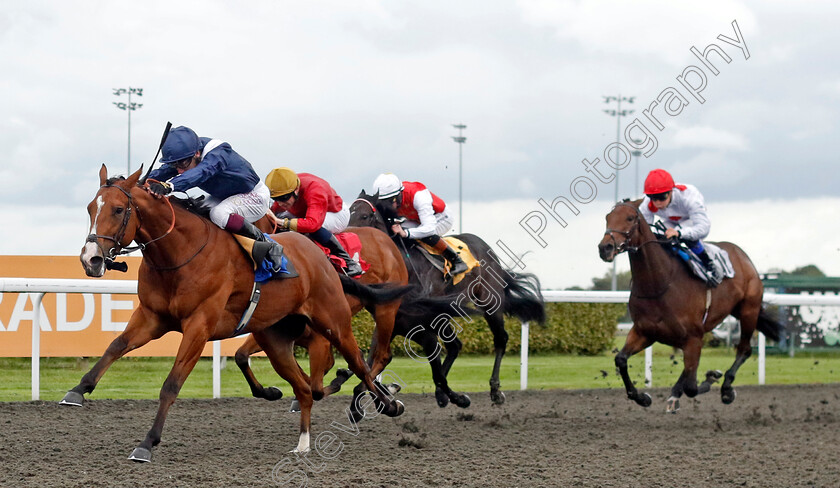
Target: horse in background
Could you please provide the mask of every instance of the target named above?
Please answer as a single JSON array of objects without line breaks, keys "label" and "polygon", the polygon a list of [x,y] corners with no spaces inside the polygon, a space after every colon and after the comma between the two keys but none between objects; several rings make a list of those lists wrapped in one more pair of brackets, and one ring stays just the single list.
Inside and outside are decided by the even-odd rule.
[{"label": "horse in background", "polygon": [[[206,341],[230,338],[250,301],[255,276],[251,262],[232,235],[203,218],[152,194],[138,184],[142,168],[127,178],[107,178],[107,168],[103,164],[99,172],[100,188],[88,206],[91,228],[79,258],[88,276],[103,277],[107,265],[134,241],[142,251],[143,257],[138,274],[138,296],[141,303],[133,313],[125,330],[110,345],[101,358],[60,403],[82,406],[84,393],[91,393],[111,363],[127,353],[171,331],[181,332],[182,339],[172,368],[161,389],[159,407],[153,424],[145,438],[134,450],[128,459],[151,462],[151,449],[159,443],[166,416],[184,382],[199,359]],[[305,237],[294,232],[272,236],[285,248],[285,254],[300,275],[294,278],[269,280],[262,287],[262,300],[242,333],[250,332],[266,353],[277,373],[292,385],[301,407],[300,434],[296,452],[309,451],[312,396],[310,386],[295,358],[287,337],[299,335],[305,324],[324,336],[340,351],[353,371],[373,394],[377,409],[389,416],[398,416],[405,410],[400,402],[395,402],[373,378],[352,333],[350,308],[346,301],[335,299],[347,289],[321,250]],[[379,290],[350,282],[351,287],[381,302],[397,299],[409,291],[409,287]]]},{"label": "horse in background", "polygon": [[666,411],[676,413],[683,393],[692,398],[709,391],[712,384],[723,375],[718,371],[707,371],[705,380],[698,386],[697,375],[704,334],[710,331],[731,314],[741,322],[741,337],[736,349],[736,357],[731,367],[726,371],[721,389],[722,403],[729,404],[735,400],[736,392],[732,385],[739,368],[751,354],[750,340],[756,328],[772,340],[778,341],[781,326],[769,317],[762,308],[763,284],[752,262],[742,249],[729,242],[714,243],[729,253],[735,275],[714,288],[709,288],[691,273],[682,261],[672,256],[665,246],[670,247],[671,240],[658,240],[639,210],[642,200],[617,203],[606,216],[606,231],[598,246],[600,257],[606,262],[612,262],[618,254],[626,251],[629,255],[632,279],[629,303],[629,310],[633,323],[622,349],[615,357],[615,362],[625,386],[628,398],[645,407],[652,403],[648,393],[640,394],[629,377],[626,359],[656,342],[683,349],[684,369],[671,391]]},{"label": "horse in background", "polygon": [[[505,353],[508,337],[504,324],[504,315],[516,317],[522,321],[545,322],[545,306],[538,279],[534,274],[522,273],[514,274],[504,268],[487,243],[473,234],[462,234],[454,236],[466,244],[480,265],[469,271],[457,285],[450,279],[445,281],[442,274],[415,246],[415,241],[393,237],[403,255],[409,274],[409,283],[419,285],[426,296],[438,297],[455,294],[458,298],[451,310],[468,321],[473,321],[460,307],[465,303],[473,303],[482,313],[489,326],[494,338],[495,359],[490,381],[490,394],[493,404],[503,404],[506,398],[500,389],[499,372],[502,359]],[[438,404],[442,407],[447,405],[452,393],[446,377],[462,346],[457,336],[450,336],[438,321],[434,324],[427,324],[411,329],[407,337],[421,345],[431,366]],[[350,207],[351,216],[349,225],[359,227],[375,227],[390,236],[391,222],[386,220],[379,205],[378,195],[369,195],[363,190]],[[443,339],[446,349],[446,358],[441,364],[438,336]]]}]

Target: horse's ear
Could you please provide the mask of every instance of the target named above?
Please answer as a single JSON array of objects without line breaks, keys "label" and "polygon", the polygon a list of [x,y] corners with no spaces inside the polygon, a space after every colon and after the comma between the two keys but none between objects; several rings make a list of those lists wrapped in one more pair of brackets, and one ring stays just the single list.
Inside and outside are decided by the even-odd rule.
[{"label": "horse's ear", "polygon": [[103,163],[100,169],[99,174],[100,182],[100,186],[104,186],[107,182],[107,178],[108,174],[107,169],[104,163]]},{"label": "horse's ear", "polygon": [[359,194],[358,198],[364,198],[368,196],[366,193],[367,192],[363,189],[362,189],[360,194]]},{"label": "horse's ear", "polygon": [[140,168],[134,173],[129,176],[127,180],[129,188],[133,187],[138,184],[137,183],[139,179],[142,174],[143,169],[143,165],[141,164]]},{"label": "horse's ear", "polygon": [[379,200],[379,192],[377,189],[377,192],[373,195],[370,196],[372,200],[373,201],[375,202]]}]

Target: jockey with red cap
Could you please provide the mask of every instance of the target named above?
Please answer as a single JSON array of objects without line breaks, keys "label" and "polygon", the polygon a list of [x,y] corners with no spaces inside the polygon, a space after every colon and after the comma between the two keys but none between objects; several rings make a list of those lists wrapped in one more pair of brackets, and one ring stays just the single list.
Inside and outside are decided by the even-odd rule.
[{"label": "jockey with red cap", "polygon": [[253,223],[265,215],[269,209],[270,197],[268,188],[261,181],[248,161],[234,151],[228,143],[221,140],[198,136],[188,127],[180,126],[170,130],[162,148],[161,162],[163,166],[149,174],[150,183],[149,190],[153,195],[164,196],[174,191],[183,192],[196,186],[210,195],[205,201],[210,208],[210,220],[218,226],[231,232],[259,241],[269,241],[270,247],[267,256],[272,263],[275,272],[280,270],[282,255],[282,247],[265,236]]},{"label": "jockey with red cap", "polygon": [[359,263],[353,259],[334,235],[344,231],[349,221],[349,210],[343,207],[343,201],[333,188],[324,180],[314,175],[306,173],[297,173],[286,167],[272,169],[265,180],[274,203],[270,207],[275,216],[279,231],[290,230],[305,234],[311,239],[325,247],[334,255],[344,260],[346,265],[344,272],[351,277],[361,275],[363,271]]},{"label": "jockey with red cap", "polygon": [[665,234],[666,238],[678,237],[701,259],[708,273],[717,283],[721,280],[701,241],[709,235],[711,223],[706,210],[703,196],[695,186],[686,184],[676,184],[670,174],[662,169],[655,169],[649,173],[644,184],[644,191],[646,195],[639,208],[648,223],[652,224],[656,216],[660,217],[666,227]]},{"label": "jockey with red cap", "polygon": [[454,276],[466,271],[468,267],[456,252],[440,236],[450,230],[454,220],[447,210],[445,202],[426,188],[421,182],[401,182],[397,176],[389,173],[379,175],[374,182],[373,188],[384,208],[383,212],[389,218],[405,217],[403,224],[393,224],[392,231],[402,237],[420,240],[437,250],[451,264],[450,275]]}]

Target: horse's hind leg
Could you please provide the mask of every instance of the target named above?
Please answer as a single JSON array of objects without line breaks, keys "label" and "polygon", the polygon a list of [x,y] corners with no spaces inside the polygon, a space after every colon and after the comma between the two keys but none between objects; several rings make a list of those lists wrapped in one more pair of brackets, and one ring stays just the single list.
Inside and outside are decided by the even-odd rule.
[{"label": "horse's hind leg", "polygon": [[627,364],[628,358],[651,345],[652,341],[641,335],[634,326],[629,332],[626,339],[625,344],[622,349],[615,357],[615,364],[618,369],[626,389],[627,397],[643,407],[648,407],[651,403],[651,398],[647,393],[641,394],[639,393],[629,376]]},{"label": "horse's hind leg", "polygon": [[731,367],[726,371],[721,389],[721,399],[724,404],[730,404],[735,400],[736,394],[732,384],[741,365],[751,356],[752,352],[750,341],[757,326],[759,314],[761,309],[762,287],[760,280],[756,276],[749,284],[745,297],[735,314],[740,321],[741,331],[740,339],[736,349],[736,357]]},{"label": "horse's hind leg", "polygon": [[320,333],[330,341],[339,351],[347,362],[349,367],[364,383],[368,390],[372,392],[377,403],[377,409],[388,416],[393,417],[401,415],[404,410],[403,402],[395,401],[390,397],[390,393],[383,387],[373,380],[368,365],[364,360],[358,345],[352,333],[349,308],[346,312],[342,310],[335,310],[335,307],[321,307],[311,318],[311,326],[315,331]]},{"label": "horse's hind leg", "polygon": [[310,435],[311,411],[313,400],[309,380],[303,373],[294,356],[294,339],[283,333],[282,328],[275,325],[254,334],[255,339],[264,350],[276,372],[291,385],[300,409],[300,433],[298,445],[293,451],[303,453],[308,452],[310,448]]},{"label": "horse's hind leg", "polygon": [[485,313],[485,318],[487,321],[494,338],[494,346],[495,356],[494,365],[490,381],[490,394],[492,403],[499,406],[505,402],[505,395],[500,389],[500,382],[499,378],[502,359],[506,351],[506,347],[508,340],[508,334],[504,327],[504,317],[501,309],[497,309],[493,314]]},{"label": "horse's hind leg", "polygon": [[134,311],[123,333],[113,340],[103,355],[90,370],[82,378],[79,384],[67,392],[59,404],[63,405],[82,406],[84,399],[84,395],[92,392],[105,372],[115,361],[129,352],[144,345],[149,342],[162,336],[166,331],[148,318],[143,308],[141,307]]},{"label": "horse's hind leg", "polygon": [[261,398],[272,401],[282,398],[282,394],[281,390],[273,386],[266,388],[257,380],[250,366],[249,357],[254,354],[263,350],[257,343],[253,336],[249,336],[243,344],[237,350],[235,354],[235,360],[237,365],[243,374],[251,390],[252,395],[256,398]]}]

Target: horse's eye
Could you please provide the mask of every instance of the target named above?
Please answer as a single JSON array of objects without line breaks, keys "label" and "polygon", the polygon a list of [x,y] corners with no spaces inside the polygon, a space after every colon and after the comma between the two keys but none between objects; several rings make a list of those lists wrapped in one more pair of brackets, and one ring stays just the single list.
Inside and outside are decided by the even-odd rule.
[{"label": "horse's eye", "polygon": [[120,215],[123,213],[124,209],[125,208],[119,207],[115,207],[114,212],[115,215]]},{"label": "horse's eye", "polygon": [[365,215],[361,217],[362,220],[366,220],[370,217],[367,215]]},{"label": "horse's eye", "polygon": [[634,217],[632,216],[628,216],[627,218],[627,222],[632,222],[634,219]]}]

